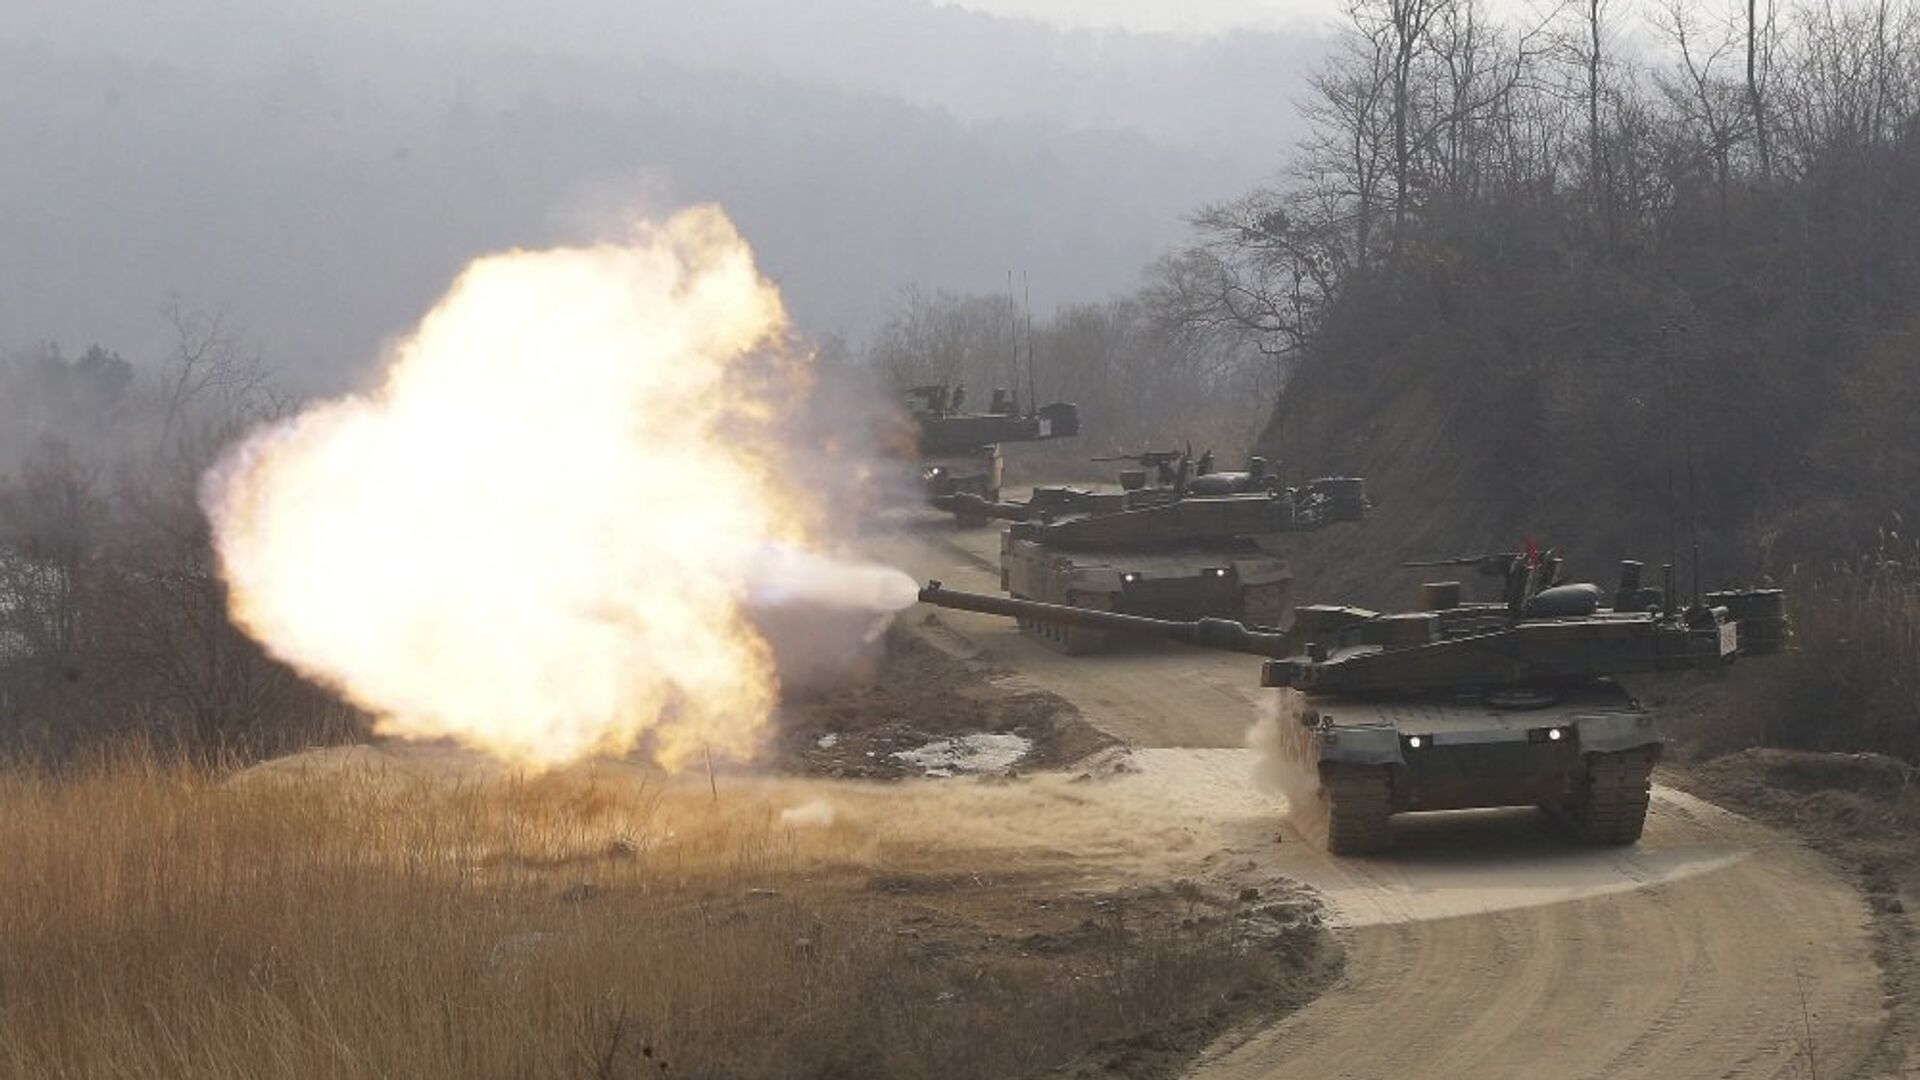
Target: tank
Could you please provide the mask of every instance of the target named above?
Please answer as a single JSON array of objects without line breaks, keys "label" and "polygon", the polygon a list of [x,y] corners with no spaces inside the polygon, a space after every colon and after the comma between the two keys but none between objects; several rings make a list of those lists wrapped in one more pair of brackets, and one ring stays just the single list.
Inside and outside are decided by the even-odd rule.
[{"label": "tank", "polygon": [[1151,451],[1141,454],[1090,458],[1094,462],[1127,462],[1137,467],[1120,470],[1118,490],[1062,485],[1035,486],[1026,502],[997,501],[966,491],[932,498],[932,505],[967,520],[1052,521],[1067,517],[1104,514],[1163,505],[1178,499],[1186,478],[1186,451]]},{"label": "tank", "polygon": [[[994,389],[987,412],[965,413],[966,388],[938,384],[910,388],[904,397],[915,426],[915,439],[926,495],[931,502],[963,495],[989,503],[999,500],[1004,465],[1000,447],[1002,443],[1036,441],[1076,436],[1079,431],[1078,407],[1070,403],[1052,403],[1022,414],[1016,398],[1003,389]],[[968,524],[982,523],[987,519],[969,514],[959,516]]]},{"label": "tank", "polygon": [[[1279,627],[1287,621],[1292,599],[1292,574],[1283,556],[1287,534],[1365,517],[1365,482],[1357,478],[1326,478],[1295,488],[1282,487],[1278,475],[1257,458],[1241,473],[1201,472],[1189,478],[1182,462],[1173,487],[1127,489],[1117,503],[1102,504],[1041,491],[1002,535],[1001,552],[1002,588],[1016,598],[1172,620],[1226,617],[1256,626]],[[1098,652],[1112,645],[1114,633],[1089,626],[1023,622],[1022,629],[1071,655]]]},{"label": "tank", "polygon": [[1276,744],[1270,748],[1285,772],[1299,778],[1296,815],[1328,850],[1340,855],[1369,855],[1391,847],[1393,814],[1500,806],[1540,806],[1576,840],[1594,845],[1627,845],[1640,839],[1648,808],[1651,771],[1664,746],[1654,716],[1615,680],[1622,675],[1726,666],[1739,657],[1777,653],[1788,639],[1783,599],[1779,590],[1735,590],[1680,608],[1665,605],[1666,590],[1642,588],[1637,563],[1624,564],[1614,607],[1596,585],[1561,583],[1558,560],[1522,553],[1472,559],[1506,579],[1498,603],[1462,603],[1459,582],[1436,582],[1422,589],[1422,609],[1394,614],[1325,605],[1302,607],[1285,633],[1222,619],[1168,620],[949,590],[932,581],[919,595],[928,604],[1111,633],[1143,634],[1264,657],[1260,683],[1281,693]]}]

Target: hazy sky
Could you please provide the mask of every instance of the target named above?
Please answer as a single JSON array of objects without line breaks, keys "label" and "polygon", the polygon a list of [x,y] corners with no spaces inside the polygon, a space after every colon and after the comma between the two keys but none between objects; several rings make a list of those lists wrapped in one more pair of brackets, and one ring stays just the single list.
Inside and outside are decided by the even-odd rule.
[{"label": "hazy sky", "polygon": [[1340,0],[1135,0],[961,0],[960,6],[996,14],[1037,18],[1060,25],[1086,27],[1119,27],[1138,31],[1188,34],[1247,28],[1270,29],[1324,22],[1339,13]]},{"label": "hazy sky", "polygon": [[[1217,34],[1235,30],[1287,31],[1318,30],[1342,18],[1346,0],[950,0],[958,7],[1000,15],[1036,19],[1067,28],[1120,28],[1139,32],[1188,36]],[[1558,0],[1481,0],[1479,8],[1495,16],[1506,18],[1523,17],[1549,8]],[[1616,0],[1608,6],[1623,10],[1628,6]]]},{"label": "hazy sky", "polygon": [[0,354],[52,339],[75,353],[94,341],[144,361],[166,349],[165,303],[223,311],[300,383],[323,389],[366,371],[385,339],[406,329],[467,259],[496,249],[583,240],[626,211],[717,200],[735,217],[807,332],[870,335],[905,289],[998,292],[1010,271],[1030,275],[1037,312],[1133,289],[1149,261],[1184,239],[1188,214],[1272,176],[1301,130],[1293,104],[1325,44],[1319,33],[1270,29],[1321,0],[976,0],[990,11],[920,0],[407,0],[0,0],[0,322]]}]

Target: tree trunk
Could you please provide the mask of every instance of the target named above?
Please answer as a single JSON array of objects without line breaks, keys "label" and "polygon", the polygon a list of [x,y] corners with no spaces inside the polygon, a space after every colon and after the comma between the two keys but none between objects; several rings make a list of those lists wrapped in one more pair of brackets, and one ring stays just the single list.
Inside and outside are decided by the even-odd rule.
[{"label": "tree trunk", "polygon": [[1757,0],[1748,0],[1747,11],[1748,16],[1746,70],[1747,96],[1754,126],[1762,184],[1771,183],[1771,157],[1769,136],[1757,72],[1758,39]]}]

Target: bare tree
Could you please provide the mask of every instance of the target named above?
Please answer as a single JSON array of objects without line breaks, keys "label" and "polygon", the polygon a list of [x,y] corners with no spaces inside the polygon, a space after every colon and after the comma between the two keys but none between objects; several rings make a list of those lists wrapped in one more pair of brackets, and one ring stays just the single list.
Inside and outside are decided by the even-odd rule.
[{"label": "bare tree", "polygon": [[1742,116],[1733,86],[1715,76],[1715,67],[1733,50],[1732,26],[1723,24],[1718,33],[1704,33],[1695,19],[1695,10],[1683,0],[1670,0],[1655,14],[1662,30],[1671,41],[1680,61],[1677,77],[1656,79],[1685,126],[1681,137],[1711,160],[1723,220],[1726,214],[1733,148],[1745,135],[1752,114]]},{"label": "bare tree", "polygon": [[870,361],[889,374],[897,387],[938,383],[968,387],[970,394],[994,386],[1018,387],[1021,322],[1009,296],[963,296],[946,293],[928,294],[913,286],[902,290],[900,298],[866,350]]},{"label": "bare tree", "polygon": [[1607,0],[1587,0],[1582,7],[1580,33],[1572,47],[1583,69],[1582,99],[1587,113],[1587,180],[1592,202],[1610,246],[1618,242],[1613,164],[1608,154],[1608,134],[1602,122],[1602,114],[1607,95],[1605,50],[1606,46],[1608,5]]},{"label": "bare tree", "polygon": [[1164,319],[1196,331],[1212,333],[1240,332],[1266,356],[1285,360],[1309,346],[1323,304],[1349,260],[1346,238],[1338,223],[1314,219],[1305,200],[1290,200],[1269,191],[1258,191],[1242,199],[1204,209],[1194,217],[1198,243],[1156,265],[1146,295]]},{"label": "bare tree", "polygon": [[163,443],[171,439],[184,416],[195,407],[213,405],[246,410],[271,385],[268,372],[259,354],[245,347],[227,323],[224,313],[185,310],[177,300],[168,302],[163,314],[173,334],[173,348],[160,372],[156,387],[163,409],[160,438]]},{"label": "bare tree", "polygon": [[1310,81],[1311,94],[1298,106],[1310,129],[1291,174],[1302,186],[1302,196],[1344,219],[1353,239],[1349,255],[1353,264],[1363,269],[1370,264],[1376,243],[1376,226],[1383,205],[1391,200],[1385,188],[1393,169],[1393,133],[1391,57],[1389,37],[1382,24],[1356,22],[1340,39],[1333,57]]},{"label": "bare tree", "polygon": [[1759,0],[1746,0],[1746,86],[1749,110],[1757,147],[1761,183],[1770,185],[1772,174],[1772,158],[1764,96],[1764,82],[1771,65],[1774,8],[1771,0],[1766,5],[1764,26],[1759,13]]},{"label": "bare tree", "polygon": [[1415,178],[1415,159],[1418,148],[1414,94],[1418,65],[1430,46],[1429,31],[1446,0],[1356,0],[1349,13],[1364,34],[1384,34],[1387,43],[1392,132],[1393,224],[1391,251],[1401,251]]}]

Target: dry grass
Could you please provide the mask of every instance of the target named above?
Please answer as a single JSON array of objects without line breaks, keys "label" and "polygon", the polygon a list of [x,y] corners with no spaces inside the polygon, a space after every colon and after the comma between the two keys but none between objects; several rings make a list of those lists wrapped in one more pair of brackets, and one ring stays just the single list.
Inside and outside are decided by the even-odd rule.
[{"label": "dry grass", "polygon": [[[1196,1022],[1275,974],[1272,957],[1251,952],[1231,916],[1167,924],[1110,900],[1039,899],[1036,882],[969,891],[932,877],[875,877],[891,854],[841,828],[789,830],[768,800],[665,787],[634,774],[575,774],[531,780],[384,775],[344,769],[224,777],[135,754],[58,775],[19,766],[0,773],[0,1075],[26,1077],[233,1077],[1012,1076],[1051,1068],[1104,1041]],[[1006,947],[1014,926],[1053,926],[1055,950]]]},{"label": "dry grass", "polygon": [[1799,568],[1786,579],[1796,648],[1779,666],[1777,685],[1763,688],[1765,698],[1744,703],[1760,726],[1757,743],[1825,750],[1871,750],[1920,762],[1920,547],[1888,544],[1872,556],[1855,561]]}]

